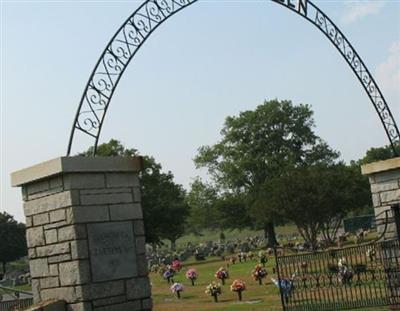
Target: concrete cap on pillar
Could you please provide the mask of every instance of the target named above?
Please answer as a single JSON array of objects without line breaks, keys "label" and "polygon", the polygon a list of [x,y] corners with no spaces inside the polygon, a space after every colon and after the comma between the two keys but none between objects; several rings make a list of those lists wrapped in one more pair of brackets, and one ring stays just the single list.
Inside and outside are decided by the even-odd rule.
[{"label": "concrete cap on pillar", "polygon": [[86,157],[77,156],[73,157],[60,157],[32,166],[15,172],[11,174],[11,185],[14,187],[19,186],[63,173],[92,172],[92,173],[97,172],[139,172],[142,168],[142,157],[138,156],[136,157]]},{"label": "concrete cap on pillar", "polygon": [[361,171],[363,175],[369,175],[381,172],[393,170],[400,168],[400,157],[390,159],[366,164],[361,166]]}]

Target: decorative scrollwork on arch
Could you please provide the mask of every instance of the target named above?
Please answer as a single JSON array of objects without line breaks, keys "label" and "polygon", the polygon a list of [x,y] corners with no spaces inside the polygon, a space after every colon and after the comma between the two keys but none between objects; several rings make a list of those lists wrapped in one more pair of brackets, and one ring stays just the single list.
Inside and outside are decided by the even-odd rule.
[{"label": "decorative scrollwork on arch", "polygon": [[291,6],[285,5],[285,1],[277,0],[271,0],[287,7],[310,22],[315,26],[330,40],[340,53],[357,77],[371,101],[380,119],[392,147],[394,155],[399,155],[400,139],[400,133],[394,118],[386,101],[381,91],[367,67],[349,41],[331,19],[313,3],[307,0],[298,0],[298,6]]},{"label": "decorative scrollwork on arch", "polygon": [[198,0],[147,0],[127,19],[110,41],[103,52],[92,73],[86,86],[77,111],[70,137],[67,154],[70,154],[74,137],[75,131],[80,131],[94,139],[94,151],[96,149],[104,118],[117,85],[127,66],[138,50],[154,30],[169,17]]},{"label": "decorative scrollwork on arch", "polygon": [[[70,155],[75,133],[79,131],[94,139],[94,154],[96,153],[98,141],[105,115],[109,106],[111,99],[120,79],[129,63],[146,40],[156,28],[174,14],[199,0],[146,0],[125,22],[114,35],[101,55],[91,75],[83,93],[74,121],[69,141],[67,155]],[[334,45],[349,65],[366,91],[383,125],[395,155],[397,154],[396,146],[400,146],[400,133],[395,121],[383,95],[368,69],[358,54],[347,39],[331,19],[309,0],[297,0],[297,5],[293,4],[291,0],[271,0],[295,12],[316,26]]]}]

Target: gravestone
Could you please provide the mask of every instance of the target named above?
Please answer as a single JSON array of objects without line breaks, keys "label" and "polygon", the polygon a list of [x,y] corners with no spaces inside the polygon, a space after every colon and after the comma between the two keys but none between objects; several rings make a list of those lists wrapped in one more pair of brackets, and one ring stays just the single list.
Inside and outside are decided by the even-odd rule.
[{"label": "gravestone", "polygon": [[26,219],[28,254],[35,303],[49,299],[66,300],[67,310],[78,311],[103,311],[152,310],[151,293],[145,254],[145,240],[138,174],[141,168],[141,158],[103,157],[62,157],[16,172],[12,174],[12,186],[21,186]]}]

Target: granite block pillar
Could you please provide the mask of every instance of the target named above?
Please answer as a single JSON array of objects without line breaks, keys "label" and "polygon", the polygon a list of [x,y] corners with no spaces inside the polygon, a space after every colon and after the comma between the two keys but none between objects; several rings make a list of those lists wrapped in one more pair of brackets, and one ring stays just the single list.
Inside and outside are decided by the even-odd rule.
[{"label": "granite block pillar", "polygon": [[[380,244],[382,249],[382,257],[384,268],[387,274],[387,293],[389,294],[391,302],[390,310],[400,310],[400,251],[399,244],[396,240],[400,239],[400,218],[399,220],[400,212],[400,157],[372,163],[362,166],[362,173],[368,176],[370,181],[372,197],[377,224],[378,233],[383,233],[383,229],[387,228],[382,239],[387,241]],[[386,228],[386,212],[387,212],[389,223]]]},{"label": "granite block pillar", "polygon": [[12,185],[22,187],[23,205],[26,218],[28,253],[35,302],[54,298],[67,301],[67,310],[81,311],[134,310],[151,310],[152,306],[150,286],[145,255],[145,239],[138,173],[141,168],[141,158],[103,157],[61,157],[12,173]]},{"label": "granite block pillar", "polygon": [[362,166],[362,174],[368,176],[370,181],[373,205],[378,226],[378,232],[382,232],[384,228],[385,211],[388,211],[388,215],[390,219],[384,238],[386,240],[398,237],[399,228],[397,226],[399,220],[394,218],[399,215],[398,210],[397,210],[400,203],[400,157],[368,164]]}]

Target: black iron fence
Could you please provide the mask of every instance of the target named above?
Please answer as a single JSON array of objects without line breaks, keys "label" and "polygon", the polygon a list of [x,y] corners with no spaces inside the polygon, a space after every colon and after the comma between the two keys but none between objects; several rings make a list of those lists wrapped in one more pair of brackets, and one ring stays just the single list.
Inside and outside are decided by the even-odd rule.
[{"label": "black iron fence", "polygon": [[0,302],[0,311],[6,311],[23,310],[33,305],[33,298],[23,298],[25,299],[20,299],[8,301]]},{"label": "black iron fence", "polygon": [[400,305],[400,244],[398,239],[387,241],[383,241],[341,249],[335,249],[319,252],[302,254],[290,256],[277,256],[277,269],[283,308],[286,311],[313,311],[342,310],[366,307],[396,305]]}]

